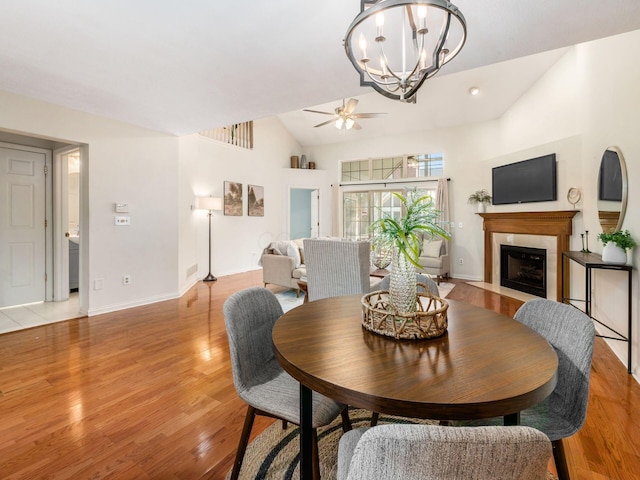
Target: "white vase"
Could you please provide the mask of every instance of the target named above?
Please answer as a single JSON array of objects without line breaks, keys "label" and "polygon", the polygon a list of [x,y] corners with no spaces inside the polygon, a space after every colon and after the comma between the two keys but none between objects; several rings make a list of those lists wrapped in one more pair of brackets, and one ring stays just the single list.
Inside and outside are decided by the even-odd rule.
[{"label": "white vase", "polygon": [[602,257],[603,262],[605,263],[617,265],[622,265],[626,264],[627,260],[627,255],[625,250],[612,242],[608,242],[603,248]]},{"label": "white vase", "polygon": [[485,213],[486,209],[486,205],[482,202],[479,202],[477,205],[477,212],[480,213]]}]

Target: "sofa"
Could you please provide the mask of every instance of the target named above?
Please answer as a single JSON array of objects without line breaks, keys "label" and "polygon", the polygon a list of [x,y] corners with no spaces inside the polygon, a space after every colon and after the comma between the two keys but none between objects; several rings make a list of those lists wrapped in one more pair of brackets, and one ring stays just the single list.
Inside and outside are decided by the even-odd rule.
[{"label": "sofa", "polygon": [[447,241],[443,239],[434,239],[424,238],[422,248],[418,262],[421,266],[420,270],[427,273],[432,276],[436,277],[438,286],[440,281],[449,277],[450,268],[450,264]]},{"label": "sofa", "polygon": [[298,284],[299,279],[306,276],[306,268],[304,264],[304,252],[303,239],[297,239],[293,240],[285,240],[273,242],[267,247],[263,251],[261,258],[261,265],[263,269],[263,281],[265,288],[268,284],[272,284],[295,289],[298,297],[300,290]]}]

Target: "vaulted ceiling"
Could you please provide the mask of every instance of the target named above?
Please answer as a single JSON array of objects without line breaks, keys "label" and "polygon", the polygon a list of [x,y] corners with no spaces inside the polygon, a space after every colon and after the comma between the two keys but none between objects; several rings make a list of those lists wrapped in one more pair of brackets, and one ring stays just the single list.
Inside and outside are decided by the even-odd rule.
[{"label": "vaulted ceiling", "polygon": [[[391,112],[385,119],[363,120],[363,130],[378,128],[391,133],[400,115],[406,122],[418,119],[433,127],[497,117],[558,59],[563,51],[552,51],[574,44],[640,28],[640,2],[636,0],[571,0],[455,0],[467,20],[468,40],[461,53],[433,79],[427,81],[418,95],[418,105],[405,105],[390,101],[359,86],[358,78],[341,45],[347,26],[359,11],[360,0],[327,0],[320,2],[294,0],[246,1],[192,0],[181,2],[165,0],[56,0],[3,0],[0,4],[0,89],[110,118],[177,135],[187,134],[226,124],[277,115],[303,145],[328,142],[340,131],[327,127],[312,129],[319,119],[300,110],[307,107],[333,110],[343,98],[358,97],[360,111]],[[469,87],[477,84],[483,88],[474,105],[466,94]],[[516,62],[503,62],[524,57]]]}]

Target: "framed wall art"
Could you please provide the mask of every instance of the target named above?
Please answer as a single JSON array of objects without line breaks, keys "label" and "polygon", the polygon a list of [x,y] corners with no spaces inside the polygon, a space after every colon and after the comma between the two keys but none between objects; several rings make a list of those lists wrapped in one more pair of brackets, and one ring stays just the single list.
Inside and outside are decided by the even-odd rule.
[{"label": "framed wall art", "polygon": [[255,216],[264,217],[264,187],[262,186],[248,185],[248,216]]},{"label": "framed wall art", "polygon": [[243,216],[243,196],[242,183],[226,181],[224,183],[224,216]]}]

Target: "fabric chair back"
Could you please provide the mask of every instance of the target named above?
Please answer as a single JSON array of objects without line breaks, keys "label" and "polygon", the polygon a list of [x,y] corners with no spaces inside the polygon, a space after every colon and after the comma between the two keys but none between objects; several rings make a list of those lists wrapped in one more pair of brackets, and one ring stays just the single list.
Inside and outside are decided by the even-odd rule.
[{"label": "fabric chair back", "polygon": [[[417,283],[421,283],[427,286],[427,290],[434,296],[439,297],[439,289],[436,283],[429,275],[421,274],[416,274],[416,279]],[[391,276],[387,274],[383,279],[377,288],[379,290],[384,290],[388,291],[390,286],[390,282]],[[418,286],[418,292],[425,290]]]},{"label": "fabric chair back", "polygon": [[[539,480],[545,478],[548,462],[551,456],[551,443],[544,433],[532,428],[523,426],[509,427],[456,427],[433,425],[401,425],[393,424],[371,428],[363,433],[355,430],[344,435],[339,447],[338,480],[411,480],[464,479],[487,480],[497,479],[510,480]],[[354,447],[351,438],[361,436]]]},{"label": "fabric chair back", "polygon": [[[590,376],[595,330],[593,323],[587,315],[572,306],[545,299],[536,299],[527,302],[517,311],[514,318],[544,337],[554,348],[558,356],[558,379],[556,387],[552,393],[544,402],[551,408],[555,409],[560,416],[573,427],[575,433],[580,429],[586,417]],[[556,440],[552,431],[542,428],[552,440]],[[570,436],[563,432],[562,437]]]},{"label": "fabric chair back", "polygon": [[272,338],[272,330],[276,321],[283,313],[282,307],[273,293],[263,287],[254,287],[235,293],[225,301],[223,308],[226,330],[228,336],[234,385],[239,396],[246,400],[243,394],[253,386],[261,384],[275,377],[283,371],[275,356]]},{"label": "fabric chair back", "polygon": [[369,293],[370,288],[370,254],[371,250],[369,241],[350,241],[319,239],[304,239],[305,262],[307,270],[308,300],[312,301],[335,296]]}]

